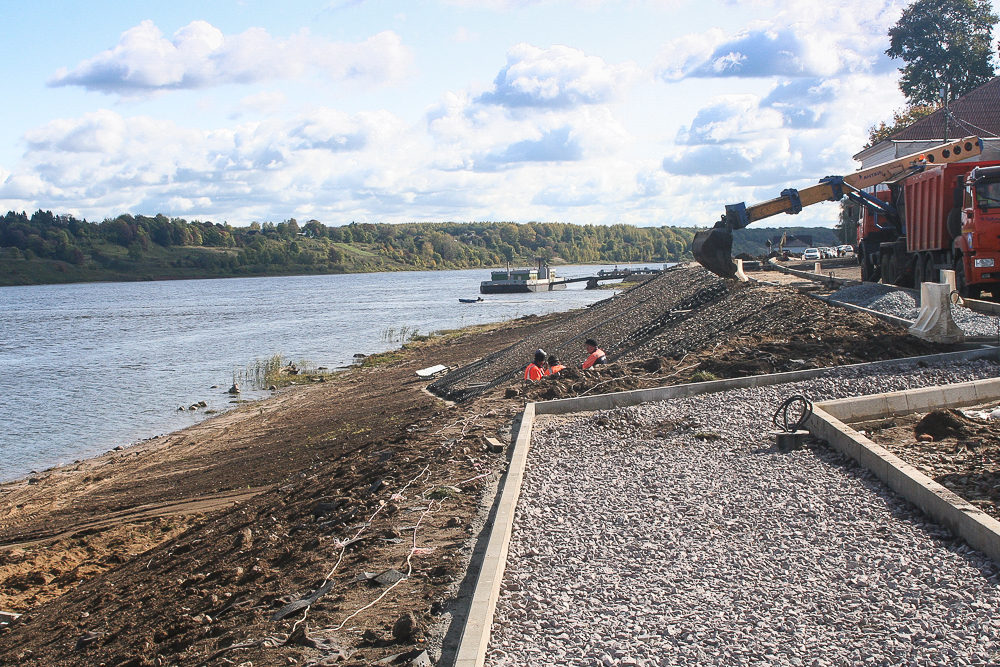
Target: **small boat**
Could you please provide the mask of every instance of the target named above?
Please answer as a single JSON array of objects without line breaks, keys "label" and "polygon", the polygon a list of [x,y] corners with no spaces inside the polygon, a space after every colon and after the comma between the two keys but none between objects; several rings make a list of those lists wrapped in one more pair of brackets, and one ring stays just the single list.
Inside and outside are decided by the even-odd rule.
[{"label": "small boat", "polygon": [[459,302],[462,303],[475,303],[482,302],[485,300],[481,297],[479,297],[475,299],[469,299],[459,298]]}]

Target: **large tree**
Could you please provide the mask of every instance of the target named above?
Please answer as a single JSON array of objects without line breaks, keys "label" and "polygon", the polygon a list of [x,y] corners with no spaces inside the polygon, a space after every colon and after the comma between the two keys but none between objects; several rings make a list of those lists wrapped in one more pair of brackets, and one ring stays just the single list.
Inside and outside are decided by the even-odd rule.
[{"label": "large tree", "polygon": [[902,74],[899,85],[911,105],[923,104],[934,105],[939,102],[941,89],[946,88],[948,99],[954,99],[989,81],[995,75],[992,60],[992,27],[1000,19],[992,12],[990,0],[917,0],[903,11],[903,15],[889,32],[890,47],[885,53],[891,57],[901,59],[907,64],[899,70]]}]

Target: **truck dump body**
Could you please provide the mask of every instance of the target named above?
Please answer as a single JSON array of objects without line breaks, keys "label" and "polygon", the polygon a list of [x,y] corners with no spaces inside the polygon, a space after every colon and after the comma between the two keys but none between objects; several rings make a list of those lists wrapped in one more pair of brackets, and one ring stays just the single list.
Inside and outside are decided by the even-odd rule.
[{"label": "truck dump body", "polygon": [[908,253],[949,249],[953,238],[949,233],[947,227],[948,216],[953,206],[953,196],[958,177],[963,176],[976,167],[978,163],[953,163],[927,169],[922,173],[911,177],[905,181],[905,210],[904,219]]}]

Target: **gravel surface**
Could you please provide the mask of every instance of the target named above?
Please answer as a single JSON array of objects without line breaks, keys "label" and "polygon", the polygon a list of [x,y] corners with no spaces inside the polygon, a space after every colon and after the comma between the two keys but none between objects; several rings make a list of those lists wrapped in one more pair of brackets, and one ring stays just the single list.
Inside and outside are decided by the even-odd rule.
[{"label": "gravel surface", "polygon": [[[918,300],[909,293],[890,286],[874,283],[846,287],[831,295],[832,299],[843,301],[912,321],[916,321],[919,311]],[[997,317],[975,312],[967,308],[952,304],[951,310],[954,319],[967,336],[997,336],[1000,331]]]},{"label": "gravel surface", "polygon": [[490,646],[489,665],[884,665],[989,664],[1000,651],[998,566],[933,524],[869,473],[823,447],[784,454],[773,451],[768,436],[771,412],[788,396],[799,392],[818,400],[996,376],[998,367],[986,361],[868,374],[841,368],[825,378],[783,386],[741,390],[574,417],[547,418],[537,424]]}]

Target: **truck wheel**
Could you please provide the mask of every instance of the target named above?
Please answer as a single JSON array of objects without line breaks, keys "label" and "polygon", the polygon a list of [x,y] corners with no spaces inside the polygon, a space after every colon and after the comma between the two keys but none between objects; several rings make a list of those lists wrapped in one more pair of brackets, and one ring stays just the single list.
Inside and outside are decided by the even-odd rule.
[{"label": "truck wheel", "polygon": [[938,281],[940,276],[937,271],[935,271],[933,264],[933,257],[929,253],[925,260],[924,277],[925,275],[924,281],[933,283]]},{"label": "truck wheel", "polygon": [[956,284],[956,291],[964,298],[979,298],[981,290],[969,287],[966,283],[964,264],[962,257],[958,257],[955,261],[954,267]]},{"label": "truck wheel", "polygon": [[894,255],[884,255],[882,264],[883,268],[883,284],[895,285],[896,279],[896,261]]}]

